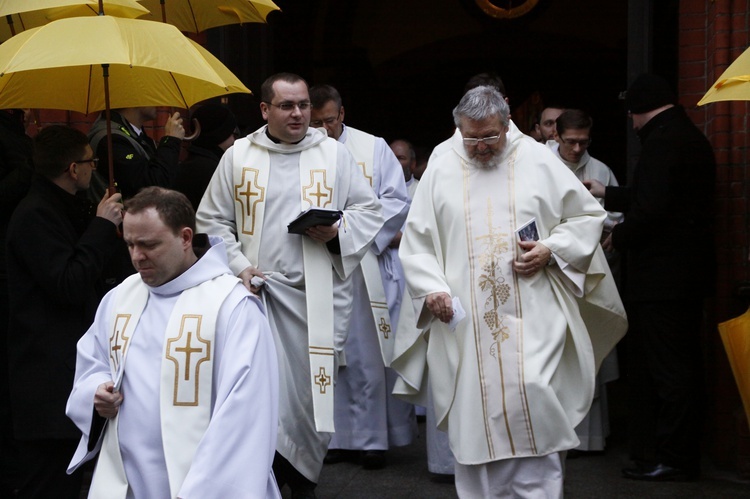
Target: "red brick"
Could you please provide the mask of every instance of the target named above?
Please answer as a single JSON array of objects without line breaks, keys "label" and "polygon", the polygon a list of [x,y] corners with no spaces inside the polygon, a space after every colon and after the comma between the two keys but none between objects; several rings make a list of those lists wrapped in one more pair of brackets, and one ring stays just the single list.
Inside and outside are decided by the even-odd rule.
[{"label": "red brick", "polygon": [[707,24],[707,20],[705,15],[685,15],[680,17],[680,21],[679,23],[680,29],[705,29]]},{"label": "red brick", "polygon": [[679,36],[679,46],[683,46],[687,47],[694,46],[699,46],[703,47],[706,43],[706,31],[702,29],[697,30],[692,30],[680,31]]},{"label": "red brick", "polygon": [[695,61],[695,62],[702,61],[706,60],[706,51],[705,46],[700,46],[697,45],[693,46],[683,46],[679,47],[678,51],[679,55],[679,60],[684,62]]},{"label": "red brick", "polygon": [[714,151],[716,159],[717,165],[727,164],[728,163],[730,158],[729,155],[729,151],[726,149],[719,149]]},{"label": "red brick", "polygon": [[730,31],[731,27],[731,16],[724,14],[720,14],[722,15],[718,15],[714,18],[713,29],[714,32],[726,32]]},{"label": "red brick", "polygon": [[680,78],[684,78],[705,77],[706,69],[705,63],[696,61],[697,62],[688,62],[680,64],[679,71]]},{"label": "red brick", "polygon": [[713,65],[716,69],[717,73],[715,74],[720,75],[736,57],[732,57],[730,51],[725,49],[718,49],[713,52]]},{"label": "red brick", "polygon": [[707,7],[705,1],[695,0],[684,0],[679,3],[679,12],[680,16],[692,14],[698,14],[705,15]]},{"label": "red brick", "polygon": [[729,195],[733,197],[742,197],[744,194],[744,182],[732,182],[730,185]]},{"label": "red brick", "polygon": [[736,32],[746,30],[748,29],[748,19],[747,12],[739,12],[732,15],[732,30]]},{"label": "red brick", "polygon": [[736,59],[746,48],[748,44],[748,33],[745,31],[741,31],[739,32],[733,32],[731,35],[731,46],[734,47],[733,52],[740,52],[738,53],[733,53]]},{"label": "red brick", "polygon": [[[730,168],[730,180],[733,182],[744,182],[746,177],[745,172],[745,165],[735,165]],[[744,198],[741,200],[743,204],[746,202]]]},{"label": "red brick", "polygon": [[730,153],[731,163],[737,165],[742,165],[746,162],[747,152],[746,148],[732,147]]}]

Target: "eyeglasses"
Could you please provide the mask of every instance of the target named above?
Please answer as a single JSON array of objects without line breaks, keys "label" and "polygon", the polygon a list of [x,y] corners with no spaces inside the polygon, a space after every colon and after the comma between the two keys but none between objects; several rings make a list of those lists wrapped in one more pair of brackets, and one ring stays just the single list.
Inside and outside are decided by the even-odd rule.
[{"label": "eyeglasses", "polygon": [[464,145],[469,146],[476,146],[481,142],[487,145],[492,145],[498,142],[500,138],[500,134],[495,136],[493,136],[482,138],[463,138]]},{"label": "eyeglasses", "polygon": [[332,125],[338,121],[340,119],[337,117],[331,117],[321,120],[314,120],[310,122],[310,126],[317,128],[322,126],[325,125],[329,126]]},{"label": "eyeglasses", "polygon": [[590,138],[588,139],[571,139],[561,138],[562,142],[566,145],[571,147],[577,145],[578,145],[583,148],[587,147],[591,144],[592,140]]},{"label": "eyeglasses", "polygon": [[99,159],[100,158],[93,157],[95,158],[83,159],[75,161],[73,162],[76,163],[91,163],[92,169],[96,169],[98,165]]},{"label": "eyeglasses", "polygon": [[265,103],[271,106],[276,107],[286,112],[290,112],[297,108],[301,111],[309,110],[312,104],[308,101],[302,101],[297,103],[291,102],[283,102],[277,105],[270,102]]},{"label": "eyeglasses", "polygon": [[[99,160],[100,159],[95,157],[95,158],[84,159],[78,160],[72,162],[71,165],[74,163],[79,164],[86,163],[90,163],[91,165],[92,170],[96,170],[98,165]],[[63,172],[67,172],[70,168],[70,165],[64,169]]]}]

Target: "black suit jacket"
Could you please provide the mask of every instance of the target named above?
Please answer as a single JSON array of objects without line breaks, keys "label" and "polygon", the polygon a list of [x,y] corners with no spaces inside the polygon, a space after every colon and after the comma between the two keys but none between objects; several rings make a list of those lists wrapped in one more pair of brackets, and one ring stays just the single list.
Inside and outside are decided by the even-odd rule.
[{"label": "black suit jacket", "polygon": [[707,139],[690,120],[682,107],[676,106],[660,113],[651,119],[638,133],[643,147],[634,172],[632,185],[625,187],[606,187],[605,206],[607,210],[624,212],[626,220],[613,228],[612,239],[615,248],[626,252],[627,263],[625,296],[632,301],[699,299],[712,293],[715,287],[715,250],[713,234],[716,166],[713,151]]},{"label": "black suit jacket", "polygon": [[105,262],[114,250],[118,241],[115,225],[105,219],[93,216],[93,206],[82,197],[71,195],[45,178],[37,177],[33,182],[28,195],[21,201],[10,220],[7,243],[8,283],[10,310],[8,346],[11,409],[15,436],[20,439],[77,438],[81,435],[65,414],[65,406],[73,384],[77,342],[91,324],[101,296],[100,275]]}]

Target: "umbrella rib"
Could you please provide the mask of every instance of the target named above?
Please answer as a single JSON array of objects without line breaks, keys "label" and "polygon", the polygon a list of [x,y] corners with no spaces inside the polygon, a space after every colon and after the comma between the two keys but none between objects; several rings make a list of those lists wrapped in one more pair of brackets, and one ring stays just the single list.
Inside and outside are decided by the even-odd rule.
[{"label": "umbrella rib", "polygon": [[174,75],[170,70],[169,74],[172,79],[179,94],[184,104],[184,109],[188,109],[188,111],[190,107],[187,102],[182,92],[182,90],[176,81]]}]

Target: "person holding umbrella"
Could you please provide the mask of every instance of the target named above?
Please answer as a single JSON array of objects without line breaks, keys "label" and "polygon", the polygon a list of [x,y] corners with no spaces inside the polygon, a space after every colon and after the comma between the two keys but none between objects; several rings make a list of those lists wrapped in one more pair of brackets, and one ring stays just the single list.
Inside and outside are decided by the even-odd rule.
[{"label": "person holding umbrella", "polygon": [[[165,136],[157,143],[144,132],[144,124],[157,118],[156,106],[118,109],[111,112],[113,161],[114,175],[118,188],[125,199],[132,197],[142,188],[147,186],[172,187],[176,179],[181,145],[185,133],[179,111],[170,115],[165,125]],[[106,136],[106,119],[103,113],[94,123],[88,135],[92,148],[100,158],[108,158],[108,150]],[[102,168],[102,176],[108,181],[108,171]],[[98,196],[100,196],[106,186],[104,182]]]}]

